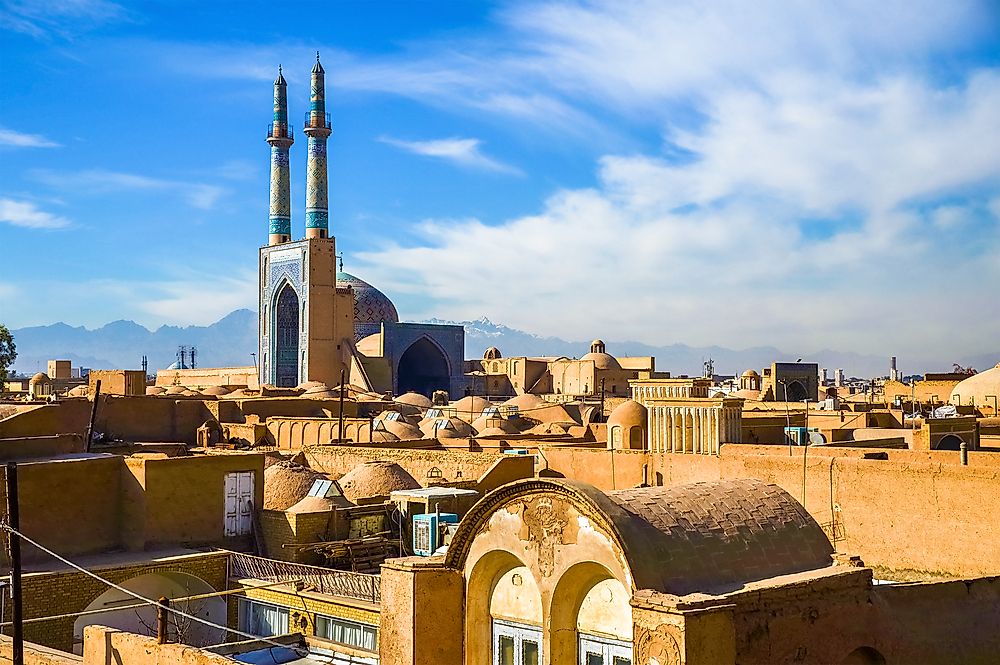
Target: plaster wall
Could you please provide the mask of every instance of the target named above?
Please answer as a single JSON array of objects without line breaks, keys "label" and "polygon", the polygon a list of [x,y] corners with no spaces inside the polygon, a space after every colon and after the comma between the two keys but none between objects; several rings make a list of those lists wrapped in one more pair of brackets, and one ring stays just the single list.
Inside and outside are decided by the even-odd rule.
[{"label": "plaster wall", "polygon": [[226,657],[181,644],[157,644],[156,638],[125,632],[99,625],[87,626],[85,634],[85,644],[83,660],[84,665],[232,665],[233,661]]},{"label": "plaster wall", "polygon": [[126,512],[130,519],[126,531],[128,543],[131,548],[142,549],[168,544],[239,546],[247,543],[249,537],[225,538],[225,477],[230,473],[251,471],[255,473],[254,502],[256,506],[263,506],[263,454],[253,453],[152,459],[146,458],[127,458],[124,471]]},{"label": "plaster wall", "polygon": [[[113,549],[120,546],[121,506],[121,457],[100,455],[81,459],[66,459],[18,463],[18,488],[21,529],[27,536],[64,555],[77,555]],[[53,561],[48,555],[26,543],[22,547],[22,557],[25,562]],[[6,481],[4,477],[0,491],[0,515],[6,521]],[[9,564],[5,547],[0,555],[3,568]]]}]

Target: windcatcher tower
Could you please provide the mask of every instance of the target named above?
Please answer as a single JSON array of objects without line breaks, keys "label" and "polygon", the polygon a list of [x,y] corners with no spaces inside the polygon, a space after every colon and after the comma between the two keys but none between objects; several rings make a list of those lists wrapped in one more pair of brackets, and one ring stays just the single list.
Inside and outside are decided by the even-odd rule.
[{"label": "windcatcher tower", "polygon": [[269,227],[269,245],[285,244],[291,240],[290,175],[289,152],[294,141],[293,129],[288,123],[287,86],[279,64],[279,72],[274,84],[274,103],[273,120],[268,130],[267,141],[271,148]]},{"label": "windcatcher tower", "polygon": [[304,119],[304,132],[308,137],[308,151],[306,194],[306,238],[327,238],[329,233],[327,150],[327,140],[331,133],[330,117],[325,108],[325,74],[317,52],[315,64],[311,72],[310,107]]}]

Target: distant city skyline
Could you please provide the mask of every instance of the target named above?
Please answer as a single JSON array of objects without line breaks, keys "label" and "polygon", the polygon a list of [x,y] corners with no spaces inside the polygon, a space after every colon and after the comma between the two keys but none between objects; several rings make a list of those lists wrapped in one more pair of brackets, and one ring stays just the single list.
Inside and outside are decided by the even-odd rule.
[{"label": "distant city skyline", "polygon": [[[212,323],[237,307],[255,307],[257,246],[266,243],[268,147],[264,141],[278,63],[287,77],[291,121],[298,129],[308,102],[308,76],[317,50],[322,52],[334,133],[329,143],[331,228],[350,271],[390,294],[404,320],[490,318],[518,329],[570,339],[630,339],[645,343],[823,349],[906,357],[908,370],[933,360],[995,352],[1000,322],[1000,9],[992,2],[895,2],[805,6],[776,2],[754,3],[292,3],[276,13],[267,3],[134,3],[82,0],[71,3],[0,2],[0,54],[7,80],[0,98],[0,248],[0,322],[14,328],[60,321],[92,327],[127,318],[149,327]],[[303,236],[305,151],[303,140],[291,149],[294,238]]]}]

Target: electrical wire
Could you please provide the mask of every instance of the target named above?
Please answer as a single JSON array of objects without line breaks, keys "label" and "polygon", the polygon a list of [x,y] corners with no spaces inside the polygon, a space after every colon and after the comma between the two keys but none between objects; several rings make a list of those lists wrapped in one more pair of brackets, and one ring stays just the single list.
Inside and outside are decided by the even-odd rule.
[{"label": "electrical wire", "polygon": [[225,626],[183,611],[144,596],[106,579],[62,556],[13,528],[8,523],[0,524],[0,528],[18,537],[63,563],[80,572],[120,592],[158,608],[207,626],[223,630],[238,636],[291,650],[303,657],[309,654],[308,649],[292,646]]}]

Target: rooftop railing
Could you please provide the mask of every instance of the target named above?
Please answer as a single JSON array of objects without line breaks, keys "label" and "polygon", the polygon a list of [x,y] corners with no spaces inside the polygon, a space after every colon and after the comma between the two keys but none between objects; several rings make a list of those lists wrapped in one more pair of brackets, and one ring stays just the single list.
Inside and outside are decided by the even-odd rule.
[{"label": "rooftop railing", "polygon": [[275,582],[300,580],[304,583],[312,586],[320,593],[356,599],[379,604],[381,599],[380,576],[275,560],[235,552],[230,554],[230,576],[242,579],[256,579],[271,582]]}]

